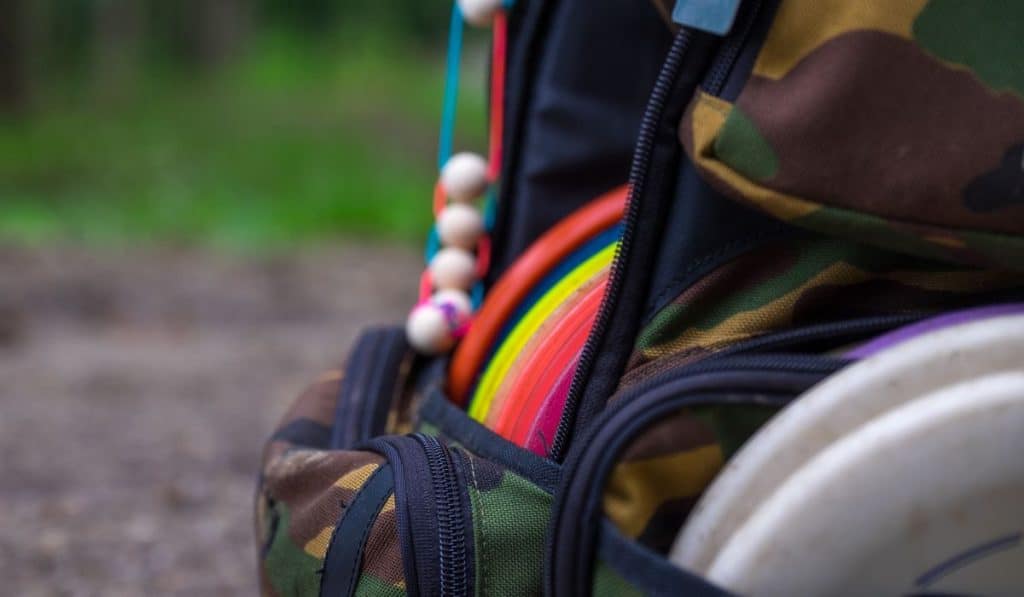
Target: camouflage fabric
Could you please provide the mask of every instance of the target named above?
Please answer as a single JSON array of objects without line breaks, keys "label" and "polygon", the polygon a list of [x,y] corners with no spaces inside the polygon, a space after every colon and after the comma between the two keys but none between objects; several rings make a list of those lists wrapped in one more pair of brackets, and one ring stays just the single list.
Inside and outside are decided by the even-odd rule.
[{"label": "camouflage fabric", "polygon": [[[938,312],[964,307],[1010,300],[1024,293],[1024,273],[951,265],[837,239],[807,234],[761,246],[719,267],[691,286],[654,316],[639,334],[620,390],[651,377],[661,371],[691,363],[739,342],[772,332],[866,316]],[[694,504],[731,454],[775,412],[767,407],[724,406],[713,409],[682,411],[643,431],[620,456],[605,488],[604,511],[622,532],[655,549],[666,550]]]},{"label": "camouflage fabric", "polygon": [[523,478],[490,461],[468,454],[470,468],[469,491],[473,514],[476,573],[475,586],[477,595],[540,595],[542,585],[544,544],[552,500],[551,496]]},{"label": "camouflage fabric", "polygon": [[[323,375],[295,401],[265,448],[256,511],[256,534],[260,548],[261,593],[268,596],[320,595],[323,568],[332,539],[347,506],[380,468],[389,466],[385,458],[375,452],[328,449],[342,378],[340,369]],[[522,477],[459,446],[468,468],[465,476],[472,514],[475,591],[479,595],[540,594],[543,569],[543,548],[550,512],[552,496]],[[403,595],[407,594],[396,509],[396,497],[392,492],[381,508],[367,534],[355,595]],[[439,428],[421,420],[415,428],[422,433],[439,436]],[[406,430],[408,415],[393,417],[391,421]],[[457,438],[453,438],[450,445],[458,446]]]},{"label": "camouflage fabric", "polygon": [[1024,270],[1024,14],[1024,4],[1010,0],[973,3],[950,0],[783,0],[754,64],[751,75],[734,103],[700,92],[689,105],[679,129],[681,141],[704,176],[725,193],[796,225],[920,256]]},{"label": "camouflage fabric", "polygon": [[620,456],[605,487],[603,508],[607,516],[625,536],[637,539],[653,549],[667,553],[678,531],[699,497],[721,469],[727,459],[762,425],[777,411],[772,407],[755,405],[725,405],[684,409],[662,419],[637,436]]},{"label": "camouflage fabric", "polygon": [[761,246],[725,264],[696,282],[654,316],[640,333],[620,387],[624,387],[664,369],[694,361],[735,343],[768,333],[797,327],[866,316],[937,312],[1018,297],[1024,289],[1024,273],[994,269],[988,270],[946,264],[836,239],[806,235]]},{"label": "camouflage fabric", "polygon": [[598,561],[594,573],[593,595],[596,597],[641,597],[643,592],[634,587],[625,579],[624,579],[602,561]]},{"label": "camouflage fabric", "polygon": [[[342,376],[340,369],[325,374],[299,397],[286,415],[264,450],[263,465],[256,510],[256,535],[260,545],[260,574],[262,594],[270,596],[319,595],[322,568],[334,530],[345,509],[362,487],[384,463],[383,457],[373,452],[327,450]],[[381,594],[404,595],[404,582],[395,526],[393,494],[371,528],[363,561],[363,570],[357,590],[359,594]]]}]

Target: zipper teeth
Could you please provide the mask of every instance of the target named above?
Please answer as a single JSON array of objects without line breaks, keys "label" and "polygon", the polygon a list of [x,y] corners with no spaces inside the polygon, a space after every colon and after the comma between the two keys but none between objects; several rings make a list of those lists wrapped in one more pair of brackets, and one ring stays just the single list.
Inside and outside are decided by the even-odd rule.
[{"label": "zipper teeth", "polygon": [[607,288],[597,317],[582,351],[566,400],[563,412],[552,443],[550,456],[556,461],[560,461],[568,438],[569,428],[595,356],[595,344],[604,334],[610,318],[610,311],[623,282],[621,262],[624,255],[628,254],[632,241],[639,212],[639,197],[642,193],[659,124],[672,88],[681,68],[691,37],[687,30],[683,29],[675,37],[665,62],[658,77],[643,116],[629,176],[629,199],[623,229],[610,270]]},{"label": "zipper teeth", "polygon": [[468,582],[466,569],[465,532],[461,503],[451,470],[451,463],[445,447],[434,437],[418,434],[417,436],[427,455],[431,477],[436,487],[440,486],[440,490],[435,492],[437,507],[440,575],[439,582],[441,595],[466,595]]},{"label": "zipper teeth", "polygon": [[711,73],[704,87],[711,95],[718,95],[721,91],[732,68],[741,50],[746,43],[751,33],[762,4],[762,0],[756,0],[750,9],[749,16],[743,19],[743,28],[738,36],[730,36],[725,48],[721,51],[721,55],[712,68]]}]

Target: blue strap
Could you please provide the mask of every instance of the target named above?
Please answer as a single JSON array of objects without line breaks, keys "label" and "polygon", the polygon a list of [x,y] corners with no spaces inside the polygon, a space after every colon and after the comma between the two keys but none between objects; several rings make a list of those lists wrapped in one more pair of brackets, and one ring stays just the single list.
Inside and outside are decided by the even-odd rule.
[{"label": "blue strap", "polygon": [[457,3],[453,3],[453,7],[450,25],[447,55],[446,77],[441,129],[439,143],[438,168],[441,169],[451,156],[457,108],[461,53],[463,36],[463,18]]}]

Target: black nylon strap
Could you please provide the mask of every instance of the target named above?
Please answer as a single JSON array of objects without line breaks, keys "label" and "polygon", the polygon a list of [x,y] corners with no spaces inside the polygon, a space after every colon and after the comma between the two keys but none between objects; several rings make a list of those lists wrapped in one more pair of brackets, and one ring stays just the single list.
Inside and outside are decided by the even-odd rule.
[{"label": "black nylon strap", "polygon": [[321,582],[320,595],[334,597],[349,596],[354,594],[360,575],[363,552],[371,528],[388,497],[392,495],[394,486],[394,476],[390,465],[384,464],[371,475],[342,515],[333,534],[326,554]]}]

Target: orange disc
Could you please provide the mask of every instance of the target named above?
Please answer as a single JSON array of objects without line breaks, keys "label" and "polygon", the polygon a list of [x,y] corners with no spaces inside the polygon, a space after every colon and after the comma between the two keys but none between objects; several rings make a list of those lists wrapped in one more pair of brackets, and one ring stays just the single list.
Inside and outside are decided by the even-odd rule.
[{"label": "orange disc", "polygon": [[454,351],[449,371],[448,388],[451,399],[459,405],[463,405],[481,366],[487,357],[493,341],[519,304],[542,278],[564,258],[583,243],[615,224],[622,218],[627,197],[627,188],[623,186],[604,194],[560,221],[534,242],[512,265],[489,291],[487,297],[474,317],[468,332]]}]

